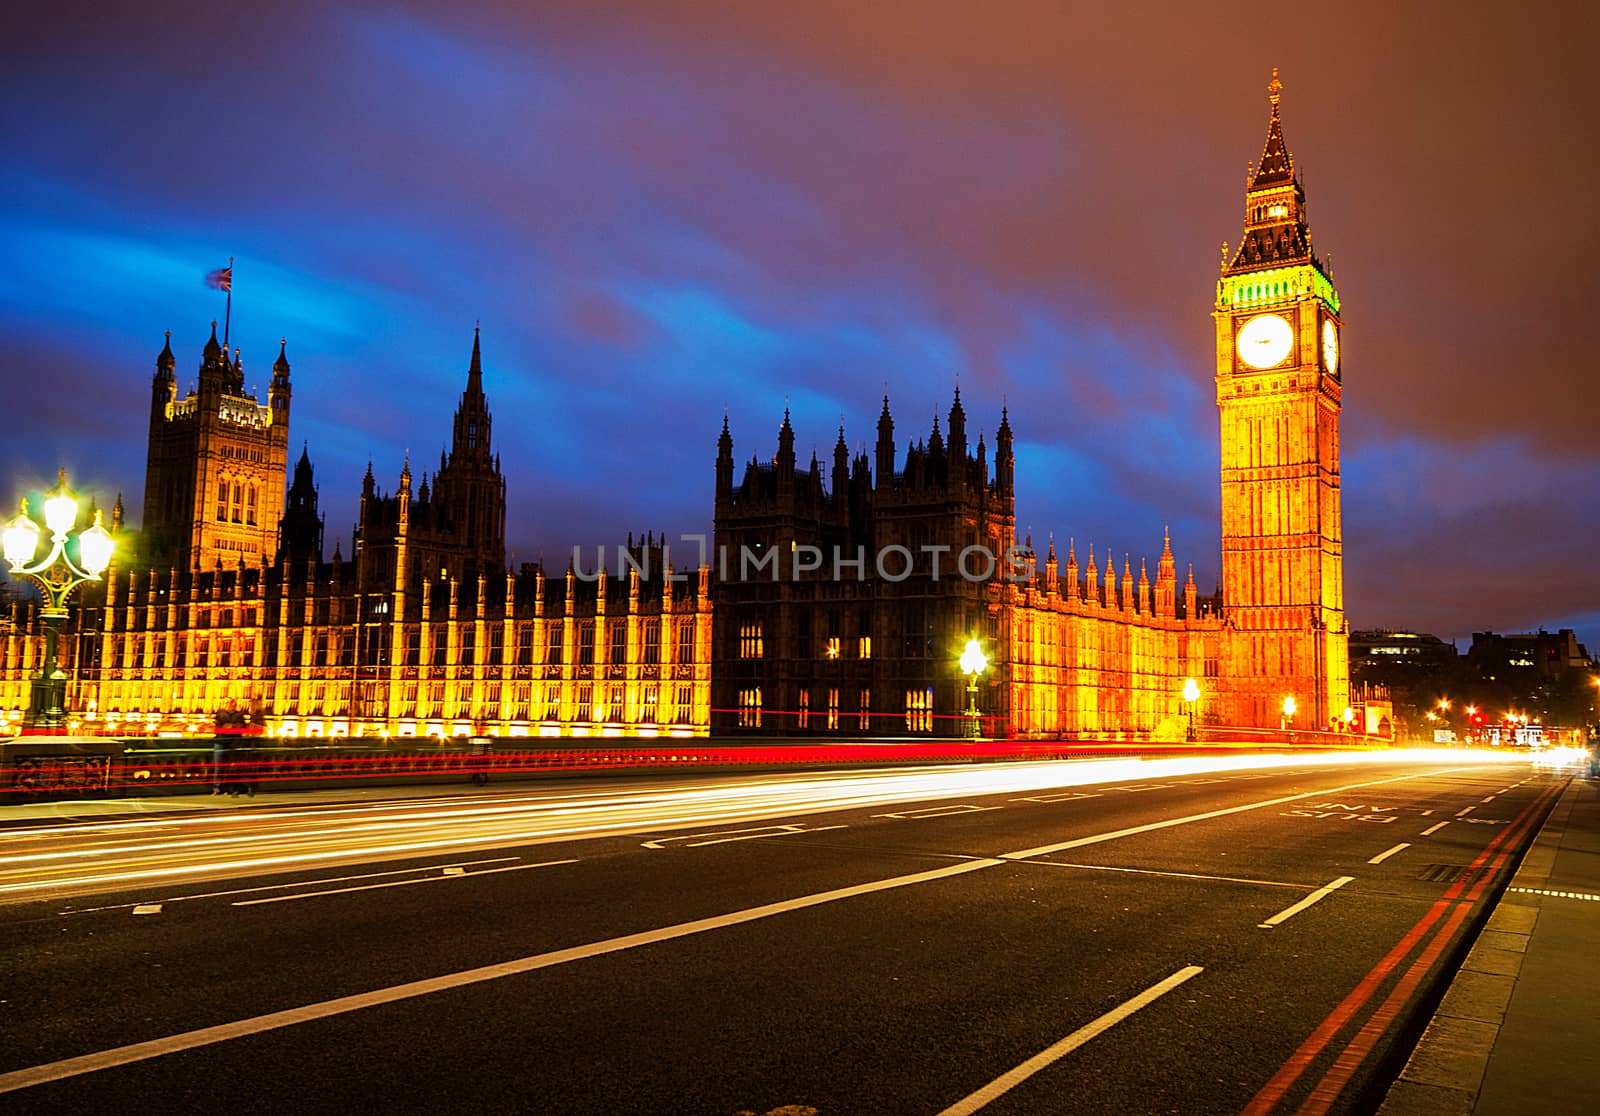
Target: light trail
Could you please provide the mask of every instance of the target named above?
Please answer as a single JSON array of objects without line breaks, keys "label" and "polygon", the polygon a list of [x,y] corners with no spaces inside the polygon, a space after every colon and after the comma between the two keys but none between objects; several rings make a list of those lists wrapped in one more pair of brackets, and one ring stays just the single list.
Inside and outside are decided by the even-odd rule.
[{"label": "light trail", "polygon": [[554,794],[546,788],[522,794],[237,811],[124,822],[20,827],[0,831],[0,901],[20,901],[295,870],[583,839],[609,838],[861,808],[1173,778],[1196,774],[1386,763],[1528,762],[1505,753],[1399,749],[1369,753],[1193,756],[1177,758],[1021,762],[840,772],[775,773],[667,784],[626,790],[581,788]]}]

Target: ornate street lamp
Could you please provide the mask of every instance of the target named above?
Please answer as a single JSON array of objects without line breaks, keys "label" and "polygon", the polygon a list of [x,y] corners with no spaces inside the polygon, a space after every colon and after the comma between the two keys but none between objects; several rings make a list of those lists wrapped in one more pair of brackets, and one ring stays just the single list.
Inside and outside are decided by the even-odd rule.
[{"label": "ornate street lamp", "polygon": [[1282,728],[1286,731],[1292,728],[1292,722],[1297,710],[1297,704],[1293,695],[1283,697],[1282,710],[1283,717]]},{"label": "ornate street lamp", "polygon": [[1187,678],[1183,684],[1182,695],[1187,707],[1188,715],[1188,722],[1187,739],[1191,742],[1196,741],[1195,718],[1195,708],[1201,693],[1198,682],[1192,678]]},{"label": "ornate street lamp", "polygon": [[[13,576],[30,578],[39,586],[43,600],[41,615],[46,633],[45,655],[40,673],[32,680],[29,713],[24,723],[31,727],[58,727],[67,721],[64,706],[66,675],[57,667],[57,648],[60,623],[67,617],[66,600],[73,590],[87,581],[97,581],[109,564],[115,544],[96,511],[94,524],[71,541],[68,536],[79,515],[77,498],[66,485],[65,470],[60,469],[57,485],[44,495],[44,525],[52,533],[48,553],[36,563],[32,561],[39,548],[40,530],[23,499],[19,513],[3,530],[3,551]],[[77,560],[68,552],[69,542],[76,542]]]},{"label": "ornate street lamp", "polygon": [[1343,710],[1342,717],[1344,731],[1348,733],[1353,731],[1353,724],[1356,718],[1356,715],[1353,707],[1348,706]]},{"label": "ornate street lamp", "polygon": [[969,639],[959,660],[960,669],[968,678],[967,692],[969,699],[967,714],[970,720],[970,734],[973,741],[980,738],[980,715],[977,704],[978,679],[987,666],[989,661],[977,639]]}]

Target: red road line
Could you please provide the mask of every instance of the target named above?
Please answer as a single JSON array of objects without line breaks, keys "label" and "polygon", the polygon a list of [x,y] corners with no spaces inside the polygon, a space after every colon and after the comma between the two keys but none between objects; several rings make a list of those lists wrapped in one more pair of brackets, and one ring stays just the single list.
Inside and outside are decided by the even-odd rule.
[{"label": "red road line", "polygon": [[[1445,893],[1315,1029],[1241,1112],[1241,1116],[1263,1116],[1276,1105],[1338,1032],[1372,997],[1395,968],[1427,933],[1451,904],[1471,875],[1471,869],[1476,869],[1554,793],[1555,788],[1548,788],[1506,829],[1501,831],[1475,859],[1468,873]],[[1468,910],[1471,904],[1461,904],[1460,910]]]},{"label": "red road line", "polygon": [[[1299,1116],[1321,1116],[1326,1113],[1413,993],[1422,978],[1442,953],[1490,880],[1497,877],[1511,853],[1511,849],[1532,826],[1533,819],[1526,812],[1501,834],[1506,845],[1463,901],[1456,904],[1450,918],[1406,972],[1389,995],[1340,1054],[1298,1111]],[[1548,788],[1529,808],[1547,799],[1555,788]]]},{"label": "red road line", "polygon": [[1390,994],[1341,1053],[1298,1111],[1301,1116],[1320,1116],[1328,1110],[1414,992],[1423,975],[1433,966],[1473,906],[1469,901],[1456,904],[1450,918],[1405,973]]}]

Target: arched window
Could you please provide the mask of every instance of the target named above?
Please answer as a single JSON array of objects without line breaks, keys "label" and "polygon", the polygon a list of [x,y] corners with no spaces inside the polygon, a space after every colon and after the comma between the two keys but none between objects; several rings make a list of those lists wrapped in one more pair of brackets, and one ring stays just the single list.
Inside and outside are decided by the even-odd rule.
[{"label": "arched window", "polygon": [[233,486],[231,516],[232,522],[236,523],[241,522],[242,502],[242,486],[236,481]]},{"label": "arched window", "polygon": [[249,525],[255,525],[257,521],[257,486],[253,484],[247,487],[245,521]]},{"label": "arched window", "polygon": [[225,522],[227,517],[228,491],[228,481],[224,478],[218,481],[216,509],[216,521]]}]

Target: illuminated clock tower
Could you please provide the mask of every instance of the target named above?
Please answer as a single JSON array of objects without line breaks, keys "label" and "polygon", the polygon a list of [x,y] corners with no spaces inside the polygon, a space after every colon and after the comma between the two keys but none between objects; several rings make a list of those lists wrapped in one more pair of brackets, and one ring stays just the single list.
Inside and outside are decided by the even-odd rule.
[{"label": "illuminated clock tower", "polygon": [[1282,133],[1279,106],[1282,88],[1275,68],[1269,91],[1270,120],[1263,156],[1251,173],[1246,195],[1244,237],[1230,262],[1225,244],[1215,306],[1217,398],[1221,421],[1222,575],[1230,717],[1236,723],[1275,727],[1284,719],[1285,698],[1294,698],[1293,728],[1327,728],[1342,715],[1349,698],[1347,634],[1343,598],[1339,446],[1341,306],[1327,269],[1313,252],[1304,192]]}]

